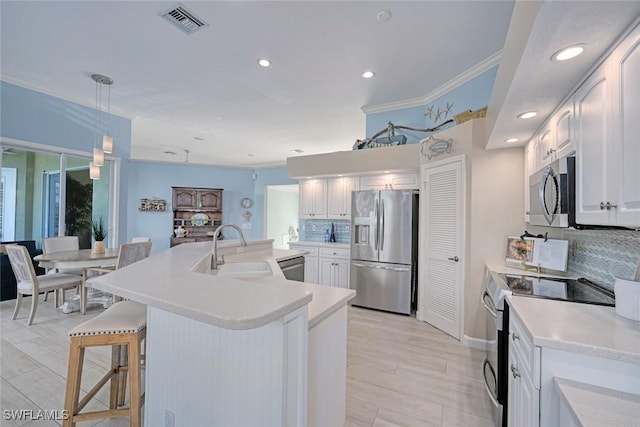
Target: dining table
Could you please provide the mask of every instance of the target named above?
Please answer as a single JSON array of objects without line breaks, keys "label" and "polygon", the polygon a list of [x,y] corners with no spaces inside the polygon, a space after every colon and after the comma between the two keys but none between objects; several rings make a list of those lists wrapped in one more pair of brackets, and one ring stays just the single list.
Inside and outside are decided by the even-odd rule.
[{"label": "dining table", "polygon": [[[87,274],[87,270],[92,268],[115,267],[118,258],[119,248],[106,248],[104,252],[100,253],[96,253],[91,249],[84,249],[45,253],[38,255],[33,258],[42,268],[61,270],[70,269],[83,271],[83,287]],[[101,305],[106,308],[112,304],[112,296],[93,289],[88,289],[86,307],[93,305]],[[62,304],[61,309],[66,314],[81,310],[81,292],[70,298]]]}]

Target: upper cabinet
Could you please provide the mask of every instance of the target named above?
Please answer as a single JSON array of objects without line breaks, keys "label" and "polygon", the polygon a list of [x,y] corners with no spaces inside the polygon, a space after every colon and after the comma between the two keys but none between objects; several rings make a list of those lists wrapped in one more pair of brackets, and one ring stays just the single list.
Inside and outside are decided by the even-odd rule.
[{"label": "upper cabinet", "polygon": [[613,53],[585,82],[575,93],[577,161],[576,218],[578,223],[596,225],[639,226],[640,220],[640,147],[638,143],[640,108],[640,78],[640,27],[636,27],[634,31],[615,49]]},{"label": "upper cabinet", "polygon": [[575,151],[575,140],[573,136],[574,116],[574,99],[572,98],[562,106],[554,116],[552,122],[554,129],[555,137],[554,158],[560,158],[565,157]]},{"label": "upper cabinet", "polygon": [[536,135],[532,140],[535,150],[532,154],[534,155],[534,160],[528,173],[530,175],[540,170],[559,158],[565,157],[575,151],[574,130],[574,97],[571,97],[549,120],[543,128]]},{"label": "upper cabinet", "polygon": [[222,211],[222,189],[206,189],[186,188],[174,187],[173,192],[173,210],[197,210],[218,211]]},{"label": "upper cabinet", "polygon": [[327,179],[308,179],[306,180],[300,180],[299,201],[300,218],[313,219],[327,219]]},{"label": "upper cabinet", "polygon": [[613,76],[614,92],[613,115],[615,119],[613,130],[615,169],[617,173],[617,184],[612,182],[609,191],[612,205],[616,203],[615,214],[615,224],[635,227],[640,225],[640,98],[640,25],[632,33],[616,50],[612,56],[612,65],[615,71]]},{"label": "upper cabinet", "polygon": [[337,178],[329,178],[327,181],[328,186],[327,207],[327,217],[330,219],[351,219],[351,192],[359,189],[359,181],[358,177],[339,177]]},{"label": "upper cabinet", "polygon": [[362,176],[360,179],[360,190],[385,190],[408,189],[420,189],[419,174],[415,173],[410,173],[408,174],[404,173],[402,174],[390,174],[366,176]]}]

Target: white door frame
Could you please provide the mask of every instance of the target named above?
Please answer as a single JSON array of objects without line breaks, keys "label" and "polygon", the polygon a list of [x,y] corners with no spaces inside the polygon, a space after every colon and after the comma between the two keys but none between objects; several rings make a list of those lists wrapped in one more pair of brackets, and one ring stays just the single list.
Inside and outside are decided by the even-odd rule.
[{"label": "white door frame", "polygon": [[424,209],[427,197],[424,186],[424,170],[448,165],[454,163],[460,163],[460,173],[459,182],[460,186],[458,214],[459,223],[458,228],[459,237],[458,240],[458,254],[451,254],[460,258],[457,264],[458,285],[457,302],[459,310],[459,327],[457,340],[464,336],[464,295],[466,276],[466,272],[467,206],[467,184],[466,155],[462,154],[445,159],[427,163],[421,165],[420,188],[420,214],[419,231],[420,235],[418,276],[419,278],[417,311],[416,316],[418,320],[426,321],[425,314],[421,309],[421,297],[425,294],[424,283],[424,267],[426,255],[425,247],[426,247],[425,225],[422,219],[425,213]]}]

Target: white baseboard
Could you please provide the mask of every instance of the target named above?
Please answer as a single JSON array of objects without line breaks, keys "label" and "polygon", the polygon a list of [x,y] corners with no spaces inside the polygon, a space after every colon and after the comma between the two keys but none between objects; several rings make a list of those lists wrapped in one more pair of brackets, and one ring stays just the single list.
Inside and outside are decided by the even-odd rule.
[{"label": "white baseboard", "polygon": [[463,335],[461,340],[461,343],[467,347],[476,349],[484,351],[486,350],[487,342],[487,340],[475,338],[464,335]]}]

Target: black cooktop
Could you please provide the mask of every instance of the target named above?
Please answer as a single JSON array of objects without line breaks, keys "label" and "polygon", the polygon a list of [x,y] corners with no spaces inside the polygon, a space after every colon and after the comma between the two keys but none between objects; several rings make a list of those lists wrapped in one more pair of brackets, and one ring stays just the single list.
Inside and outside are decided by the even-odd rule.
[{"label": "black cooktop", "polygon": [[586,279],[581,279],[539,278],[530,276],[512,275],[502,275],[507,285],[514,295],[527,296],[568,301],[573,302],[594,304],[610,306],[615,306],[615,298],[614,293]]}]

